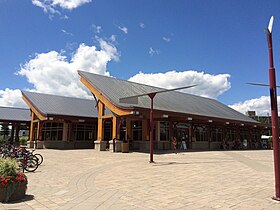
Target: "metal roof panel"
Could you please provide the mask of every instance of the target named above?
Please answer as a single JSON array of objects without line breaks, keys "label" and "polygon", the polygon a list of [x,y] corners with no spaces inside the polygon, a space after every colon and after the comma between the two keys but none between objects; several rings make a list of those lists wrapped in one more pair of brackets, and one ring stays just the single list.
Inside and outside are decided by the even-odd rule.
[{"label": "metal roof panel", "polygon": [[[176,91],[171,91],[162,93],[156,95],[154,99],[154,109],[159,110],[188,114],[218,118],[228,120],[233,120],[254,123],[258,123],[258,122],[227,106],[216,100],[204,97],[197,96]],[[147,93],[159,91],[166,89],[146,85],[114,78],[81,71],[79,71],[79,74],[111,101],[114,104],[125,108],[130,107],[150,108],[150,100],[148,96],[138,97],[138,105],[120,103],[119,100],[121,98]]]},{"label": "metal roof panel", "polygon": [[12,121],[27,122],[31,120],[30,114],[31,114],[30,110],[28,109],[23,108],[9,107],[0,107],[0,121]]},{"label": "metal roof panel", "polygon": [[57,115],[69,116],[80,117],[95,118],[99,115],[97,115],[97,110],[95,106],[95,101],[93,100],[77,98],[46,94],[38,93],[34,92],[22,91],[22,93],[35,108],[41,113],[46,116]]}]

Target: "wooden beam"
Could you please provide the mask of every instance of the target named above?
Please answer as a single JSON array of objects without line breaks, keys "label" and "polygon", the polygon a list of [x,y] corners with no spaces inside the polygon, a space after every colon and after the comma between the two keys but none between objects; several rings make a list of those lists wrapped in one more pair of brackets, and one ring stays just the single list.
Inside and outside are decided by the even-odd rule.
[{"label": "wooden beam", "polygon": [[24,95],[22,95],[22,98],[32,111],[33,112],[34,112],[37,117],[41,120],[46,120],[46,117],[42,115],[39,111],[40,110],[38,110],[31,104],[27,98],[26,99]]},{"label": "wooden beam", "polygon": [[127,108],[128,109],[124,108],[123,109],[121,108],[116,106],[116,104],[114,104],[108,99],[98,90],[90,84],[87,80],[82,77],[81,76],[80,80],[99,100],[107,107],[113,112],[120,116],[126,115],[130,115],[132,110],[133,109]]}]

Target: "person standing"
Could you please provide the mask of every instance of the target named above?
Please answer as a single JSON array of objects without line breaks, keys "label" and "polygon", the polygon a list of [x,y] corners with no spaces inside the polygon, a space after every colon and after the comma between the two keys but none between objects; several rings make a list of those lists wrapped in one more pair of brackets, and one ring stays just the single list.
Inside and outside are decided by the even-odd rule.
[{"label": "person standing", "polygon": [[177,155],[177,140],[175,136],[173,136],[172,141],[173,149],[173,153],[176,153]]}]

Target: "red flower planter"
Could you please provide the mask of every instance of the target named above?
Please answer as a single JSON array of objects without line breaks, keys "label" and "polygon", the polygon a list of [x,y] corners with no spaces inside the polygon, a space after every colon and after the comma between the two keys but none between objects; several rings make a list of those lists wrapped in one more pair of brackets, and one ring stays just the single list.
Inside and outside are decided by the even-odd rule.
[{"label": "red flower planter", "polygon": [[0,202],[4,202],[13,201],[19,200],[24,198],[26,194],[27,187],[27,183],[26,182],[24,183],[20,183],[17,185],[16,185],[14,190],[10,197],[9,197],[7,201],[6,200],[7,193],[8,189],[8,187],[0,187]]}]

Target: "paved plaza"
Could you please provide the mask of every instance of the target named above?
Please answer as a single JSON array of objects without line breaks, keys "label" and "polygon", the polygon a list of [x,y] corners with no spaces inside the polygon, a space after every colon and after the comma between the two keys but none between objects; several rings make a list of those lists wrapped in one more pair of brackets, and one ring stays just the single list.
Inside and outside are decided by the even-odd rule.
[{"label": "paved plaza", "polygon": [[0,204],[0,209],[73,209],[77,210],[92,209],[212,209],[280,209],[280,204],[270,198],[274,195],[273,155],[271,150],[249,151],[213,151],[195,152],[189,151],[176,154],[171,153],[154,155],[155,164],[149,164],[149,154],[136,152],[126,153],[99,152],[94,150],[55,150],[46,149],[37,151],[44,155],[45,160],[35,173],[27,173],[29,181],[27,195],[24,201],[8,204]]}]

